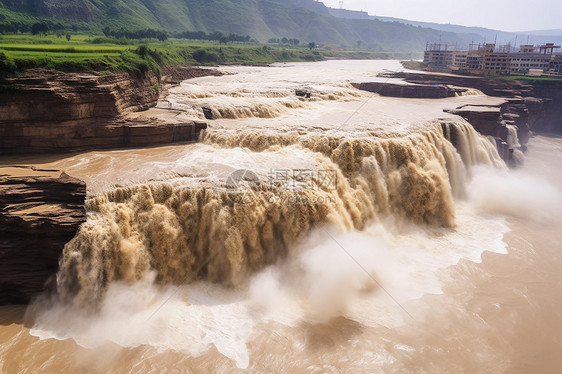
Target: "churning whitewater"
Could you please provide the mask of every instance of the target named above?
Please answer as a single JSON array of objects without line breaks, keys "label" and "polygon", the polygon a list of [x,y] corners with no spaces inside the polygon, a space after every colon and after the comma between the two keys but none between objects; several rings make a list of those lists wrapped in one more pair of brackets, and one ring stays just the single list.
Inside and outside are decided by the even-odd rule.
[{"label": "churning whitewater", "polygon": [[[93,349],[109,343],[130,348],[149,345],[162,353],[169,350],[197,358],[216,350],[239,367],[260,371],[247,348],[264,334],[308,324],[322,324],[340,317],[363,326],[396,328],[408,320],[422,318],[410,305],[425,294],[441,294],[440,272],[463,259],[479,262],[483,251],[506,253],[502,238],[507,229],[503,217],[481,210],[466,186],[482,174],[506,170],[493,141],[478,134],[467,121],[441,112],[466,100],[480,102],[487,98],[480,94],[447,99],[410,101],[384,98],[357,90],[351,83],[377,79],[372,65],[362,62],[346,68],[341,62],[260,68],[227,68],[232,75],[194,79],[172,89],[165,105],[178,109],[180,118],[202,117],[196,108],[212,107],[215,119],[203,135],[201,143],[134,151],[94,152],[61,160],[52,165],[88,181],[87,221],[64,249],[56,278],[56,290],[41,297],[27,311],[35,323],[30,333],[41,338],[72,339],[79,345]],[[293,90],[304,86],[312,92],[312,101],[296,97]],[[390,359],[382,353],[376,359],[378,368]],[[397,62],[381,62],[383,68],[397,68]]]},{"label": "churning whitewater", "polygon": [[[235,189],[228,185],[186,186],[179,180],[168,182],[156,182],[117,189],[87,202],[88,222],[82,226],[77,236],[65,247],[57,279],[58,293],[69,302],[82,306],[94,306],[102,300],[108,285],[115,281],[136,282],[154,270],[157,283],[164,284],[206,280],[236,287],[251,274],[292,254],[295,247],[313,228],[322,225],[335,226],[340,233],[364,229],[369,224],[391,216],[401,221],[438,227],[455,227],[454,197],[465,196],[465,180],[468,176],[467,169],[476,164],[499,166],[502,162],[490,141],[476,134],[470,125],[460,122],[455,124],[444,124],[427,131],[398,138],[379,139],[373,134],[354,133],[346,136],[327,132],[306,134],[251,131],[209,131],[204,138],[204,144],[221,148],[232,148],[237,145],[253,152],[278,154],[280,148],[292,147],[315,161],[315,170],[304,178],[302,174],[288,173],[286,179],[269,181],[254,173],[255,180],[246,181],[242,177]],[[465,162],[443,132],[450,134],[452,127],[456,133],[456,140]]]}]

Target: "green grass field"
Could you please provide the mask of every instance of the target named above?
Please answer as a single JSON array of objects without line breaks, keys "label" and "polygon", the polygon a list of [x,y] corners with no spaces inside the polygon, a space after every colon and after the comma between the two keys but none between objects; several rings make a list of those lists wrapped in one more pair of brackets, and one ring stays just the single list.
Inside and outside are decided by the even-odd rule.
[{"label": "green grass field", "polygon": [[121,39],[117,40],[94,35],[72,35],[68,42],[64,35],[58,37],[54,35],[38,36],[21,34],[0,36],[0,75],[11,75],[20,73],[29,68],[46,68],[69,72],[76,71],[125,71],[141,74],[149,70],[159,72],[161,65],[211,65],[235,63],[240,64],[265,64],[286,61],[316,61],[324,59],[323,53],[312,51],[305,47],[286,48],[252,44],[232,44],[222,45],[212,42],[195,41],[180,39],[170,39],[164,42],[154,40],[138,41]]},{"label": "green grass field", "polygon": [[[29,68],[47,68],[66,72],[87,71],[104,71],[126,71],[141,75],[150,69],[159,73],[161,65],[207,65],[230,64],[267,64],[275,62],[318,61],[327,58],[352,59],[371,59],[410,58],[403,54],[391,52],[371,52],[356,50],[311,50],[306,46],[292,47],[275,45],[249,44],[219,44],[215,42],[178,39],[169,39],[163,43],[156,40],[135,40],[107,38],[99,35],[72,34],[68,42],[64,34],[40,36],[27,34],[0,35],[0,76],[18,74]],[[144,54],[138,50],[142,46]]]},{"label": "green grass field", "polygon": [[547,77],[549,76],[541,77],[532,76],[518,75],[513,75],[511,76],[503,76],[498,79],[505,80],[515,80],[527,83],[535,84],[542,85],[540,84],[550,85],[554,84],[562,86],[562,78],[558,77]]}]

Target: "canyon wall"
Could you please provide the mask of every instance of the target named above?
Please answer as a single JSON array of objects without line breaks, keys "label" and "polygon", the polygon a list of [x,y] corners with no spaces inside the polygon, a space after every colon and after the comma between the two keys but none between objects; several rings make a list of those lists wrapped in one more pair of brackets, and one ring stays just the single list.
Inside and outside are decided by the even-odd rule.
[{"label": "canyon wall", "polygon": [[0,83],[0,154],[80,151],[88,149],[113,148],[154,145],[182,141],[196,140],[201,129],[206,127],[205,123],[187,122],[189,123],[169,122],[149,119],[137,120],[124,117],[131,113],[146,110],[156,105],[160,94],[159,80],[157,76],[150,72],[141,78],[124,73],[101,76],[85,73],[63,73],[41,70],[31,70],[25,76],[7,79]]},{"label": "canyon wall", "polygon": [[42,291],[46,283],[57,271],[59,258],[66,243],[73,238],[81,224],[87,220],[84,206],[86,187],[83,182],[58,171],[41,170],[19,167],[0,168],[0,305],[26,303],[35,295]]},{"label": "canyon wall", "polygon": [[562,83],[560,84],[537,84],[533,85],[533,96],[537,98],[542,98],[544,101],[541,112],[532,119],[532,129],[535,131],[547,134],[562,134]]}]

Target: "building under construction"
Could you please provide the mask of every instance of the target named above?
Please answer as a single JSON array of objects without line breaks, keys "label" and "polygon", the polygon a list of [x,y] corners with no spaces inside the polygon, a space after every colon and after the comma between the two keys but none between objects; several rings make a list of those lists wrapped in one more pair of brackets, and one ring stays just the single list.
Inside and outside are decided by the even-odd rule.
[{"label": "building under construction", "polygon": [[497,47],[495,43],[472,44],[467,52],[445,44],[437,43],[433,44],[427,43],[423,61],[431,68],[437,70],[448,70],[459,73],[483,75],[504,75],[515,74],[556,75],[561,74],[562,54],[555,51],[562,47],[549,43],[537,46],[529,45],[521,45],[517,51],[509,44]]}]

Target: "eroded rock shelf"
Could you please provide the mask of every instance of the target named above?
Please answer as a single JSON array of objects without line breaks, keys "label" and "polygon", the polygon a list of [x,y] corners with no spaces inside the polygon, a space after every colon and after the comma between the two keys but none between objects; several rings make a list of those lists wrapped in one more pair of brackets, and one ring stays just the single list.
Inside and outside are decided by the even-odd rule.
[{"label": "eroded rock shelf", "polygon": [[[206,123],[194,121],[167,121],[156,119],[133,119],[129,114],[147,110],[157,104],[160,92],[159,80],[154,74],[148,73],[142,78],[132,76],[124,73],[107,76],[99,76],[91,74],[65,73],[39,70],[28,72],[26,76],[6,80],[0,93],[0,154],[14,154],[80,151],[91,149],[100,149],[145,146],[197,140],[200,130],[206,127]],[[198,73],[203,75],[209,70]]]},{"label": "eroded rock shelf", "polygon": [[80,226],[86,219],[84,204],[86,193],[85,183],[60,171],[40,170],[23,167],[0,168],[0,305],[26,303],[35,295],[43,290],[47,282],[56,272],[60,255],[65,244],[74,237]]}]

